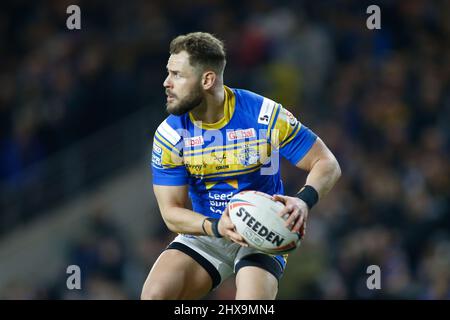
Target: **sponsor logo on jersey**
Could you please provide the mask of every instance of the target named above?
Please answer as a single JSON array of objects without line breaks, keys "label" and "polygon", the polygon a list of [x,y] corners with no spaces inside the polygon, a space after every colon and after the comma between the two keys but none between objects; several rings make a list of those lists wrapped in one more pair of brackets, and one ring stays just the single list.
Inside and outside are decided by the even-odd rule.
[{"label": "sponsor logo on jersey", "polygon": [[254,128],[249,128],[247,129],[231,131],[228,131],[227,134],[227,140],[231,140],[230,141],[234,140],[238,140],[247,138],[251,138],[256,137],[256,133]]},{"label": "sponsor logo on jersey", "polygon": [[298,121],[292,113],[286,110],[287,116],[288,121],[291,126],[294,127],[296,126],[294,125],[296,125]]},{"label": "sponsor logo on jersey", "polygon": [[234,192],[232,191],[228,193],[215,193],[210,191],[208,194],[209,203],[210,207],[210,211],[217,214],[222,214],[222,213],[225,209],[229,201],[234,194]]},{"label": "sponsor logo on jersey", "polygon": [[161,154],[160,156],[160,154],[156,154],[154,151],[152,154],[152,165],[156,167],[162,168]]},{"label": "sponsor logo on jersey", "polygon": [[266,125],[268,125],[270,120],[271,115],[274,109],[276,104],[273,100],[266,98],[264,98],[261,107],[260,112],[258,116],[258,123]]},{"label": "sponsor logo on jersey", "polygon": [[238,154],[237,156],[241,164],[246,166],[255,164],[258,162],[259,158],[259,153],[257,149],[253,147],[246,145]]},{"label": "sponsor logo on jersey", "polygon": [[154,143],[153,146],[153,151],[157,154],[162,154],[162,150],[159,146]]},{"label": "sponsor logo on jersey", "polygon": [[221,164],[227,159],[227,157],[225,153],[224,152],[220,154],[218,154],[214,152],[212,152],[211,155],[215,160]]},{"label": "sponsor logo on jersey", "polygon": [[228,169],[231,167],[228,165],[218,165],[220,166],[216,166],[216,170],[223,170]]},{"label": "sponsor logo on jersey", "polygon": [[204,143],[204,141],[203,136],[194,136],[196,137],[189,138],[185,138],[184,141],[184,146],[187,147],[193,147],[201,145],[205,144]]},{"label": "sponsor logo on jersey", "polygon": [[207,165],[205,163],[201,164],[195,164],[185,163],[185,167],[189,170],[193,170],[198,171],[203,170],[201,169],[206,168]]}]

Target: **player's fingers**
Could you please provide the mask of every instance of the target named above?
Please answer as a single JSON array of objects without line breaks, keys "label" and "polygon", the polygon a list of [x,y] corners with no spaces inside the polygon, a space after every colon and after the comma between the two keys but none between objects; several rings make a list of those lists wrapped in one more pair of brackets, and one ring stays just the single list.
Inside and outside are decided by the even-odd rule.
[{"label": "player's fingers", "polygon": [[289,216],[286,220],[285,222],[285,226],[286,226],[289,228],[294,225],[297,220],[300,216],[300,209],[296,206],[292,206],[292,208],[291,212]]},{"label": "player's fingers", "polygon": [[222,213],[222,217],[221,218],[224,222],[224,223],[227,227],[228,228],[234,228],[234,225],[232,221],[230,216],[229,215],[228,209],[224,209],[226,210]]},{"label": "player's fingers", "polygon": [[306,221],[307,223],[306,219],[303,224],[301,226],[298,232],[300,233],[301,238],[305,238],[304,237],[306,233]]},{"label": "player's fingers", "polygon": [[230,240],[243,246],[248,246],[248,245],[245,240],[241,235],[236,232],[229,230],[228,229],[227,235]]},{"label": "player's fingers", "polygon": [[235,228],[227,228],[225,231],[226,238],[227,237],[231,239],[232,237],[233,239],[235,238],[239,239],[240,235],[235,231]]},{"label": "player's fingers", "polygon": [[281,195],[276,194],[272,196],[272,199],[275,201],[280,201],[284,203],[287,201],[287,197],[282,195]]},{"label": "player's fingers", "polygon": [[221,219],[220,219],[218,228],[220,233],[225,236],[228,232],[229,231],[231,231],[235,229],[235,227],[229,216],[224,216],[222,215]]},{"label": "player's fingers", "polygon": [[228,217],[224,216],[223,218],[224,226],[226,229],[230,229],[231,230],[235,228],[235,226],[232,221],[230,217]]},{"label": "player's fingers", "polygon": [[295,209],[293,205],[287,205],[277,214],[281,217],[285,218],[285,215],[290,215],[294,210]]},{"label": "player's fingers", "polygon": [[304,213],[303,215],[300,211],[300,215],[298,219],[295,224],[291,230],[293,232],[300,232],[300,230],[303,226],[306,221],[305,218]]},{"label": "player's fingers", "polygon": [[244,241],[240,241],[235,239],[230,239],[231,241],[240,245],[244,247],[248,247],[248,245],[245,241],[244,239]]},{"label": "player's fingers", "polygon": [[241,242],[245,242],[244,238],[238,233],[234,231],[230,231],[229,233],[230,237],[231,238],[236,241]]}]

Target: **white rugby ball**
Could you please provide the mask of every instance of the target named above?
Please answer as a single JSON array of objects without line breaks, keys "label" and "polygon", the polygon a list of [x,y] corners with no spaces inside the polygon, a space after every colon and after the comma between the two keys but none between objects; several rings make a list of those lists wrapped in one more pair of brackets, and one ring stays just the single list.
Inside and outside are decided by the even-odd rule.
[{"label": "white rugby ball", "polygon": [[249,246],[263,252],[276,255],[280,254],[284,254],[297,248],[300,244],[300,234],[289,230],[285,225],[285,220],[277,214],[285,207],[282,203],[271,199],[270,195],[257,191],[243,191],[234,195],[230,200],[228,205],[230,217],[238,233],[245,239]]}]

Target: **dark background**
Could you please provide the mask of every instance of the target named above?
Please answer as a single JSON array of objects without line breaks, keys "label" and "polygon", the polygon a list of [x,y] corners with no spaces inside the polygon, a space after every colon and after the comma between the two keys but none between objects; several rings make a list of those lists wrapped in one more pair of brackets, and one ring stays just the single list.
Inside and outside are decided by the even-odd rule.
[{"label": "dark background", "polygon": [[[450,113],[450,2],[446,1],[220,1],[15,1],[3,2],[0,6],[0,243],[7,248],[11,234],[37,225],[64,205],[69,205],[79,196],[108,184],[109,179],[138,166],[143,174],[149,175],[148,159],[152,134],[166,116],[163,83],[170,40],[177,35],[195,31],[208,31],[225,41],[228,59],[225,75],[225,85],[257,92],[281,103],[321,137],[339,159],[343,174],[335,189],[311,212],[307,235],[300,249],[290,256],[279,294],[280,299],[450,299],[450,285],[449,131]],[[137,243],[128,240],[125,229],[107,213],[120,210],[108,204],[94,208],[82,239],[67,238],[64,253],[66,264],[78,264],[83,271],[83,291],[69,292],[65,287],[65,273],[24,283],[19,277],[0,287],[0,296],[5,299],[137,299],[146,275],[157,256],[174,235],[167,231],[154,205],[148,216],[157,216],[158,223],[149,225],[148,234]],[[292,194],[303,185],[305,175],[284,161],[282,171],[287,193]],[[382,273],[382,290],[366,289],[366,267],[374,264],[380,266]],[[368,30],[366,7],[375,3],[381,7],[381,30]],[[81,30],[68,30],[66,7],[76,3],[81,9]],[[234,286],[232,279],[207,297],[213,299],[233,298]],[[151,194],[151,180],[147,192]]]}]

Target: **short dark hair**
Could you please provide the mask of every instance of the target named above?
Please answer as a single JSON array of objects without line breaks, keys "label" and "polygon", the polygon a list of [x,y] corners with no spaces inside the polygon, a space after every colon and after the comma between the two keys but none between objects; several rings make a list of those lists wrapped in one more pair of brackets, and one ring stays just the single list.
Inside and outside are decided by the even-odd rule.
[{"label": "short dark hair", "polygon": [[211,34],[204,32],[196,32],[178,36],[171,41],[170,46],[170,54],[176,54],[185,51],[189,54],[189,62],[194,67],[199,66],[203,68],[210,68],[217,73],[222,74],[224,70],[226,62],[226,56],[223,42]]}]

